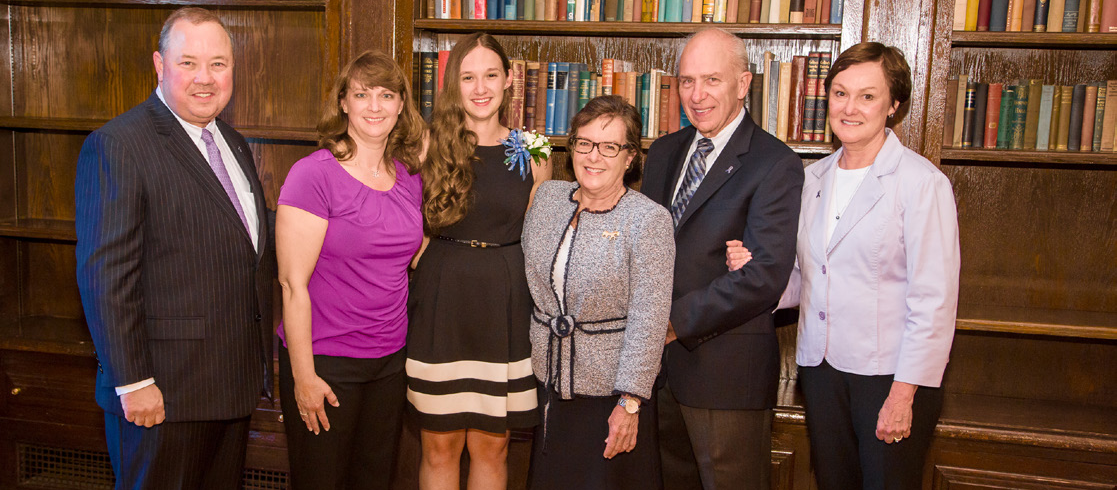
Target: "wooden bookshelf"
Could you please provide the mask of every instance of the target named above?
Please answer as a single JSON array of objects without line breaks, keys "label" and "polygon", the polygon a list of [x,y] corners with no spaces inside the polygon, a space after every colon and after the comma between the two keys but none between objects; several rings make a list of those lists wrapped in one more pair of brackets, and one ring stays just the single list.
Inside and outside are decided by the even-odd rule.
[{"label": "wooden bookshelf", "polygon": [[45,219],[8,219],[0,221],[0,237],[7,237],[50,240],[68,242],[76,242],[75,222],[71,220]]},{"label": "wooden bookshelf", "polygon": [[16,318],[4,318],[0,326],[0,350],[10,350],[90,357],[95,356],[95,350],[84,319],[64,318],[45,316],[24,316]]},{"label": "wooden bookshelf", "polygon": [[953,31],[951,41],[952,45],[956,47],[996,47],[1019,48],[1062,49],[1108,50],[1117,48],[1117,33],[1044,33],[1022,32],[993,32]]},{"label": "wooden bookshelf", "polygon": [[949,147],[943,147],[941,154],[942,164],[962,164],[975,162],[998,163],[1028,163],[1041,164],[1049,166],[1066,166],[1099,165],[1110,166],[1117,165],[1117,153],[1113,152],[1059,151],[1034,151],[991,149],[960,149]]},{"label": "wooden bookshelf", "polygon": [[255,9],[278,10],[325,10],[328,0],[8,0],[3,3],[14,5],[29,5],[38,6],[47,5],[93,7],[112,7],[129,6],[175,8],[183,6],[198,6],[216,9]]},{"label": "wooden bookshelf", "polygon": [[[492,34],[509,34],[555,36],[591,36],[669,38],[683,37],[712,25],[707,23],[625,22],[588,21],[584,22],[561,21],[460,20],[456,19],[415,19],[414,28],[439,33],[461,33],[484,32]],[[841,36],[841,24],[731,24],[719,23],[714,25],[742,37],[757,38],[839,40]]]},{"label": "wooden bookshelf", "polygon": [[1011,333],[1069,338],[1113,340],[1117,340],[1117,312],[1084,311],[1060,309],[1025,308],[962,304],[959,308],[956,324],[958,330],[965,331]]}]

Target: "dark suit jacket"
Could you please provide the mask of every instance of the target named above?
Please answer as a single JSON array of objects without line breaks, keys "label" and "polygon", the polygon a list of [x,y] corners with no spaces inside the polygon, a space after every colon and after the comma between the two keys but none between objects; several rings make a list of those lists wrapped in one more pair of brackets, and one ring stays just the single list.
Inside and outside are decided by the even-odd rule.
[{"label": "dark suit jacket", "polygon": [[76,179],[77,276],[86,318],[99,357],[96,398],[102,409],[122,416],[122,407],[114,388],[153,377],[163,394],[167,422],[231,419],[250,415],[270,381],[272,320],[270,303],[276,260],[262,189],[246,139],[221,120],[218,125],[249,181],[255,199],[259,226],[258,253],[223,188],[199,150],[164,103],[154,93],[146,101],[108,122],[86,139],[79,157]]},{"label": "dark suit jacket", "polygon": [[[665,349],[664,367],[671,390],[680,403],[693,407],[716,409],[761,409],[774,407],[779,373],[778,346],[771,314],[785,288],[795,260],[795,245],[804,173],[801,159],[784,144],[760,128],[746,115],[713,164],[689,203],[675,230],[676,250],[673,301],[670,318],[679,340]],[[669,209],[676,182],[690,156],[686,152],[697,130],[689,127],[657,139],[649,150],[642,192]],[[740,271],[728,272],[725,263],[726,240],[741,240],[754,256]]]}]

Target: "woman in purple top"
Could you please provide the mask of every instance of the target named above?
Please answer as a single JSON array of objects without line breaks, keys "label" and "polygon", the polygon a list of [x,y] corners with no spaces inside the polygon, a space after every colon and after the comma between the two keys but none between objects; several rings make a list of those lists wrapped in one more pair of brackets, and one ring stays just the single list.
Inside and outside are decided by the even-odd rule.
[{"label": "woman in purple top", "polygon": [[335,83],[318,128],[321,149],[298,161],[291,169],[279,196],[276,233],[284,321],[278,329],[285,348],[280,349],[280,390],[293,488],[361,489],[388,488],[398,442],[406,386],[403,348],[407,332],[408,265],[422,242],[421,181],[416,172],[423,152],[423,123],[409,93],[409,85],[394,60],[381,52],[365,52],[344,68]]}]

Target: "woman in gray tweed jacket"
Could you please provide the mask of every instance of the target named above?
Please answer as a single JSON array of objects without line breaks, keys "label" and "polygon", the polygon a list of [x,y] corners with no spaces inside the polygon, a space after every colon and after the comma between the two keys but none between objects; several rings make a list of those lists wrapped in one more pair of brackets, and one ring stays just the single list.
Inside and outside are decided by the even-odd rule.
[{"label": "woman in gray tweed jacket", "polygon": [[541,185],[525,220],[522,242],[528,282],[536,307],[530,332],[533,370],[540,384],[538,391],[545,422],[536,428],[530,475],[530,489],[661,488],[653,383],[658,372],[669,313],[674,259],[673,226],[667,210],[624,185],[640,177],[640,117],[634,108],[615,95],[592,99],[572,120],[570,153],[577,182],[549,181]]}]

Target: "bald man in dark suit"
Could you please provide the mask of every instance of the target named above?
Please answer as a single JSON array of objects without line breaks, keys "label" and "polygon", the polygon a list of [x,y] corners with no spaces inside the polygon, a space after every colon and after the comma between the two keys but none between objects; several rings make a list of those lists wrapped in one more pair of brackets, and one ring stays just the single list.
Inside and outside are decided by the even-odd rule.
[{"label": "bald man in dark suit", "polygon": [[172,14],[164,26],[153,61],[159,84],[155,92],[145,101],[89,135],[79,156],[76,181],[77,275],[85,314],[98,356],[96,399],[104,410],[109,451],[119,488],[200,489],[238,488],[243,474],[250,415],[271,382],[271,303],[275,259],[263,193],[246,140],[231,127],[216,118],[231,97],[233,64],[231,37],[218,17],[200,8],[184,8]]}]

